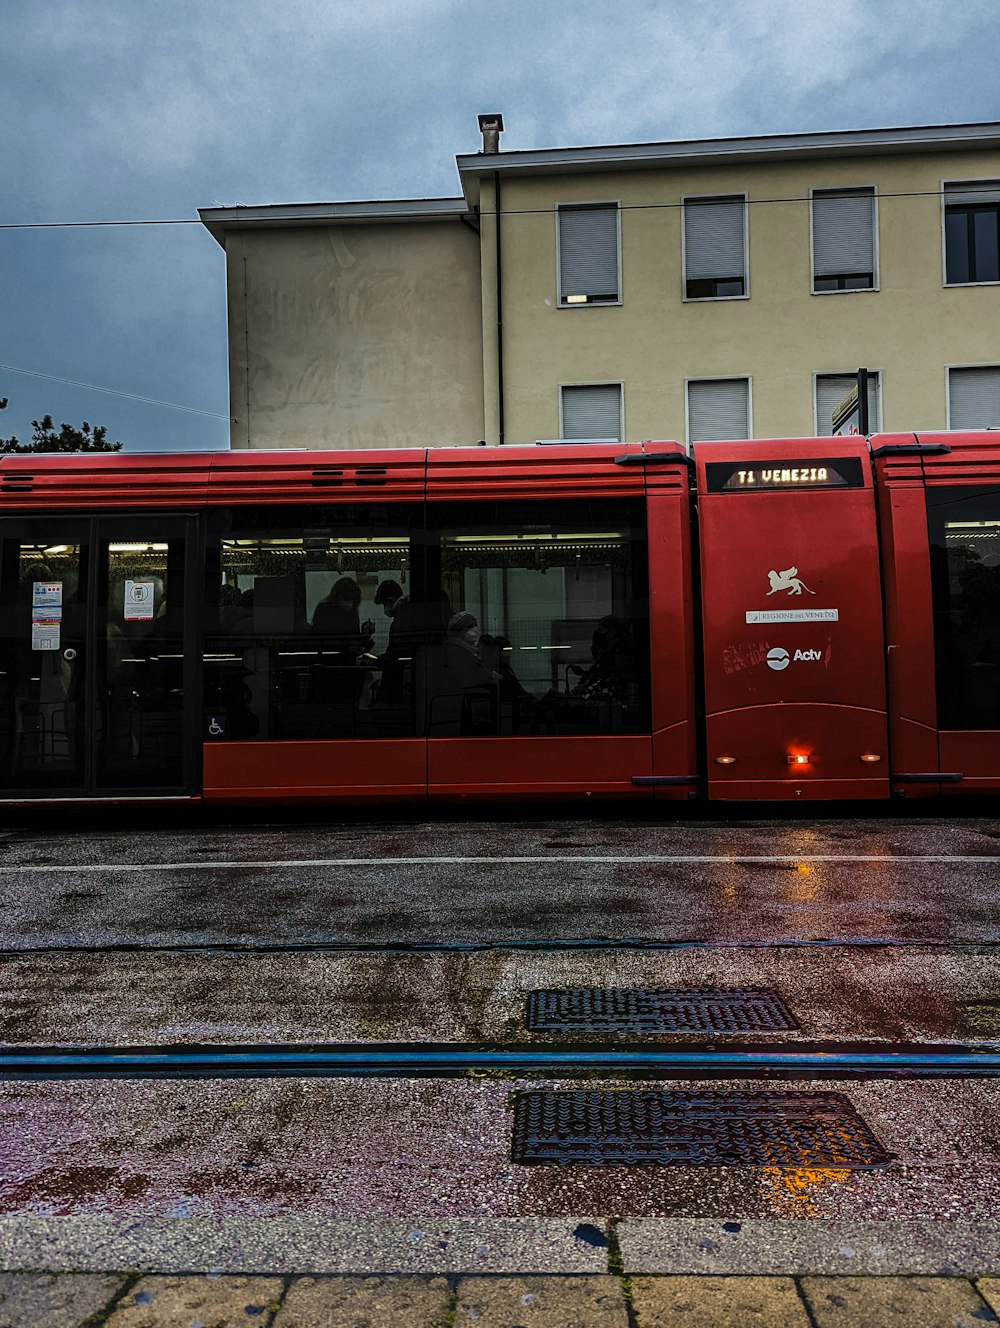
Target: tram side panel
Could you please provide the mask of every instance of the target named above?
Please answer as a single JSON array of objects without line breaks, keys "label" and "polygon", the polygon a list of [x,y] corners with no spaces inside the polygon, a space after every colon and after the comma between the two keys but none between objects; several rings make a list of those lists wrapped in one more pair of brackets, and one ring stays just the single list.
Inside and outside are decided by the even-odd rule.
[{"label": "tram side panel", "polygon": [[[934,684],[934,635],[926,504],[922,462],[918,457],[897,455],[876,460],[876,486],[880,523],[884,591],[892,792],[911,798],[937,796],[942,786],[929,776],[941,770]],[[913,445],[911,434],[900,439],[873,438],[872,447],[876,453],[884,447]]]},{"label": "tram side panel", "polygon": [[871,439],[878,472],[884,547],[892,713],[894,792],[908,797],[993,792],[1000,789],[1000,439],[995,432],[957,433],[881,436]]},{"label": "tram side panel", "polygon": [[875,504],[866,443],[842,438],[697,445],[708,793],[714,799],[886,798],[889,794],[883,624]]},{"label": "tram side panel", "polygon": [[[456,630],[426,649],[420,672],[422,708],[427,717],[428,795],[439,799],[595,796],[649,799],[656,795],[686,799],[694,786],[690,612],[688,485],[684,453],[677,444],[655,444],[652,460],[644,449],[590,445],[558,448],[450,449],[430,456],[428,466],[427,544],[453,627],[480,632],[479,659],[499,676],[499,683],[470,663]],[[655,469],[657,501],[647,504],[648,469]],[[663,704],[664,670],[672,693]]]},{"label": "tram side panel", "polygon": [[384,680],[371,655],[385,650],[388,625],[377,590],[385,583],[410,596],[420,559],[414,533],[421,527],[426,461],[424,451],[223,453],[213,458],[207,522],[204,688],[201,722],[205,800],[213,802],[368,801],[392,803],[426,798],[426,743],[415,718],[411,699],[382,688],[376,701],[373,679]]},{"label": "tram side panel", "polygon": [[687,475],[677,468],[649,464],[646,471],[649,562],[650,643],[652,688],[652,758],[657,800],[676,800],[694,797],[699,785],[695,702],[695,668],[694,663],[695,619],[690,514],[691,500]]}]

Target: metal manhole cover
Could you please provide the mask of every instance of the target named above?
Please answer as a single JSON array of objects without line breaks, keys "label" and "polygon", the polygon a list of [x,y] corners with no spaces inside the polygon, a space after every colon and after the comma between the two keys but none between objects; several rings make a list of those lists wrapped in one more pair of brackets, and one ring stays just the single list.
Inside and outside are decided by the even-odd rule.
[{"label": "metal manhole cover", "polygon": [[529,993],[527,1026],[531,1031],[560,1033],[723,1033],[786,1031],[799,1027],[777,992],[769,990],[689,989],[590,988],[586,989],[536,990]]},{"label": "metal manhole cover", "polygon": [[645,1090],[589,1091],[528,1090],[515,1096],[512,1160],[524,1164],[580,1162],[587,1165],[646,1164],[701,1166],[742,1165],[855,1169],[883,1165],[890,1157],[845,1096],[832,1092],[767,1091],[746,1092]]}]

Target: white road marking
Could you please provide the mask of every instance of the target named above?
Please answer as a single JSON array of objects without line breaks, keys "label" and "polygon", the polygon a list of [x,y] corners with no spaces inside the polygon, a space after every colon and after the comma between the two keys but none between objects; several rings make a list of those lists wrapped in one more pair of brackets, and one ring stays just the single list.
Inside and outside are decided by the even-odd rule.
[{"label": "white road marking", "polygon": [[29,864],[0,866],[0,873],[105,872],[146,872],[253,869],[281,869],[403,866],[557,864],[561,863],[643,865],[672,864],[715,864],[735,866],[759,863],[962,863],[992,865],[1000,862],[1000,855],[828,855],[788,853],[769,855],[569,855],[391,857],[244,861],[206,861],[167,863],[63,864]]}]

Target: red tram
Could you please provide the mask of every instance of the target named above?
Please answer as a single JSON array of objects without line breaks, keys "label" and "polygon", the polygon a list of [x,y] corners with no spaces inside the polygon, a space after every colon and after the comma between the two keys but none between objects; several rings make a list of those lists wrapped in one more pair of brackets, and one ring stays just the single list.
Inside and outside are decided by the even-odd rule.
[{"label": "red tram", "polygon": [[222,802],[622,796],[651,799],[879,799],[1000,790],[1000,434],[947,433],[697,444],[692,458],[673,442],[356,452],[6,456],[0,462],[0,801],[167,799]]}]

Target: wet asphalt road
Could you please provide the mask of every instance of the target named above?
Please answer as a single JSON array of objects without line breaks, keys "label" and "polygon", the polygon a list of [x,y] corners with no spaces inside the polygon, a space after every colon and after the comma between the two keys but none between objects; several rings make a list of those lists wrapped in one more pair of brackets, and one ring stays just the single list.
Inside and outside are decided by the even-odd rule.
[{"label": "wet asphalt road", "polygon": [[[54,833],[32,822],[0,832],[0,1041],[10,1046],[311,1042],[514,1043],[574,1041],[525,1029],[527,994],[538,987],[764,987],[780,991],[799,1027],[755,1038],[770,1045],[889,1046],[942,1043],[1000,1048],[1000,824],[988,819],[685,822],[618,820],[597,818],[318,824],[147,824],[131,832],[78,824]],[[756,1084],[843,1092],[892,1156],[888,1165],[864,1172],[756,1167],[524,1167],[510,1161],[511,1093],[535,1082],[483,1076],[462,1079],[97,1080],[0,1083],[0,1266],[79,1260],[80,1223],[102,1223],[109,1268],[125,1248],[142,1262],[142,1231],[166,1267],[165,1244],[201,1249],[191,1231],[204,1231],[203,1265],[223,1266],[215,1224],[277,1222],[307,1249],[331,1248],[329,1222],[386,1222],[383,1267],[407,1267],[414,1242],[398,1223],[529,1223],[526,1263],[540,1271],[577,1268],[570,1220],[642,1222],[650,1250],[711,1237],[711,1224],[756,1223],[761,1250],[792,1221],[829,1247],[808,1266],[844,1269],[843,1249],[895,1250],[899,1271],[925,1269],[941,1232],[964,1230],[984,1272],[1000,1261],[999,1079],[863,1080]],[[734,1270],[723,1239],[708,1269]],[[935,1231],[915,1238],[907,1265],[899,1231]],[[690,1036],[667,1035],[656,1043],[691,1046]],[[438,1262],[449,1268],[449,1236]]]},{"label": "wet asphalt road", "polygon": [[0,839],[0,950],[125,946],[437,945],[462,946],[602,940],[766,944],[793,941],[1000,942],[997,882],[1000,877],[1000,835],[992,822],[830,822],[811,826],[773,821],[730,826],[628,822],[620,826],[606,821],[511,824],[418,823],[397,831],[361,824],[339,829],[206,829],[199,832],[12,833]]}]

